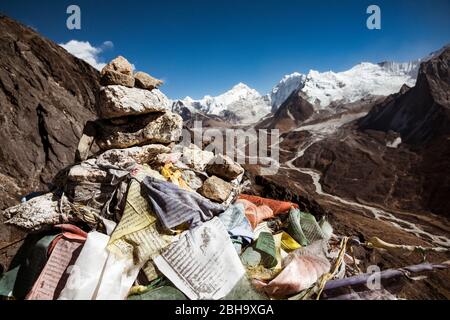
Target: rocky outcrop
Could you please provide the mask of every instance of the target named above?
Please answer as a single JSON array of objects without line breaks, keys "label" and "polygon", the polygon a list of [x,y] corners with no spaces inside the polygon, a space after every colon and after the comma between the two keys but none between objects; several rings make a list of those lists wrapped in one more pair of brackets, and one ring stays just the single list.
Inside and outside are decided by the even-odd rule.
[{"label": "rocky outcrop", "polygon": [[200,172],[205,170],[208,164],[214,157],[214,153],[209,151],[203,150],[193,143],[188,146],[184,146],[180,145],[175,147],[174,151],[182,154],[181,161],[186,164],[190,168]]},{"label": "rocky outcrop", "polygon": [[133,88],[135,84],[135,79],[131,76],[114,71],[110,70],[106,71],[102,72],[101,84],[104,86],[115,85],[119,85],[131,88]]},{"label": "rocky outcrop", "polygon": [[127,59],[122,56],[118,56],[118,57],[114,59],[103,68],[102,72],[111,71],[119,72],[120,73],[126,75],[132,76],[133,74],[133,67],[129,62]]},{"label": "rocky outcrop", "polygon": [[282,133],[287,132],[297,127],[308,119],[312,116],[314,112],[314,108],[312,104],[307,101],[302,95],[302,91],[298,90],[291,94],[287,100],[280,106],[273,116],[264,120],[256,126],[257,128],[272,129],[279,129]]},{"label": "rocky outcrop", "polygon": [[172,150],[170,148],[163,145],[155,144],[151,144],[140,147],[135,147],[124,149],[115,149],[109,150],[101,154],[98,158],[101,161],[106,162],[113,163],[122,168],[128,167],[128,163],[132,161],[136,162],[138,164],[147,164],[159,155],[165,154],[170,152]]},{"label": "rocky outcrop", "polygon": [[121,56],[118,56],[103,68],[101,72],[101,84],[104,86],[108,86],[117,85],[132,88],[134,87],[151,91],[157,88],[163,84],[163,81],[157,79],[144,72],[137,72],[133,75],[133,66],[128,60]]},{"label": "rocky outcrop", "polygon": [[20,226],[25,229],[31,231],[39,231],[48,228],[50,225],[66,223],[72,223],[78,221],[70,212],[66,207],[62,207],[57,196],[51,193],[50,193],[34,198],[24,203],[7,209],[4,213],[5,217],[9,218],[8,224]]},{"label": "rocky outcrop", "polygon": [[[99,119],[87,123],[77,149],[77,158],[73,166],[61,170],[55,178],[55,189],[44,195],[29,199],[20,205],[6,210],[3,215],[6,224],[30,231],[38,231],[46,229],[50,225],[81,220],[93,228],[103,223],[102,217],[118,222],[121,217],[128,185],[131,179],[146,176],[150,176],[163,181],[170,181],[179,187],[192,192],[196,189],[207,198],[217,202],[230,204],[238,192],[242,179],[243,169],[230,159],[219,158],[224,172],[218,172],[233,181],[227,182],[213,175],[209,176],[204,170],[214,156],[213,152],[204,151],[193,144],[175,144],[179,142],[182,134],[183,122],[181,117],[167,109],[167,98],[158,90],[151,91],[142,89],[113,85],[102,88],[97,105]],[[127,60],[118,57],[106,67],[121,70],[121,63]],[[99,153],[92,149],[95,144],[104,153]],[[218,168],[212,167],[212,171],[222,171]],[[240,177],[235,176],[238,172]]]},{"label": "rocky outcrop", "polygon": [[0,123],[2,129],[0,133],[1,146],[0,153],[0,179],[9,183],[0,187],[0,210],[17,203],[21,196],[32,191],[46,189],[52,178],[58,171],[73,162],[76,147],[86,121],[95,118],[95,103],[99,88],[99,73],[88,64],[76,58],[56,44],[44,38],[31,29],[24,26],[5,16],[0,16],[0,104],[1,108]]}]

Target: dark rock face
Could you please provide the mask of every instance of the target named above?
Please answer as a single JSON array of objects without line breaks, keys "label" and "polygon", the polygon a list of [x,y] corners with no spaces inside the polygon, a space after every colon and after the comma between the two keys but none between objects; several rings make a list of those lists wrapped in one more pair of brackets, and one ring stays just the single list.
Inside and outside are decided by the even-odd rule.
[{"label": "dark rock face", "polygon": [[445,135],[450,135],[450,50],[449,47],[438,56],[422,64],[419,73],[416,86],[409,90],[402,89],[400,93],[377,106],[364,118],[359,123],[361,129],[371,129],[383,131],[391,130],[400,133],[404,142],[416,145],[421,145],[431,142],[433,138]]},{"label": "dark rock face", "polygon": [[74,57],[59,46],[41,36],[32,30],[4,16],[0,16],[0,125],[2,129],[0,133],[1,146],[0,151],[0,210],[17,203],[21,195],[38,190],[45,190],[57,172],[74,161],[75,151],[86,121],[95,118],[95,102],[99,86],[99,73],[88,64]]},{"label": "dark rock face", "polygon": [[[449,73],[450,48],[438,56],[422,64],[417,84],[413,89],[405,87],[398,93],[390,96],[373,107],[369,114],[354,124],[341,128],[336,134],[313,145],[305,152],[304,156],[294,162],[296,167],[314,168],[322,173],[321,182],[325,192],[366,203],[372,203],[396,210],[405,210],[413,212],[431,212],[449,217],[450,203],[448,196],[450,185],[450,81]],[[388,147],[399,135],[403,143],[397,148]],[[287,136],[283,143],[288,144],[291,139]]]},{"label": "dark rock face", "polygon": [[422,191],[420,195],[424,208],[431,211],[448,216],[450,211],[450,201],[448,201],[448,190],[450,190],[450,48],[447,48],[438,56],[422,64],[420,69],[417,83],[415,87],[402,92],[376,107],[364,118],[358,123],[361,130],[371,129],[386,132],[390,130],[400,133],[402,140],[419,156],[419,160],[411,164],[411,173],[420,177]]},{"label": "dark rock face", "polygon": [[[305,152],[303,157],[296,159],[293,163],[296,168],[313,168],[321,173],[321,182],[324,192],[362,203],[375,204],[385,208],[426,214],[430,212],[449,217],[450,203],[448,196],[450,185],[450,80],[449,72],[450,49],[446,49],[441,54],[422,64],[417,84],[414,88],[403,87],[400,92],[378,101],[374,99],[374,106],[366,117],[342,127],[335,133],[311,145]],[[282,134],[280,159],[282,163],[292,158],[298,148],[304,146],[311,140],[307,130]],[[396,140],[401,137],[401,145],[392,148],[392,142]],[[313,123],[321,121],[317,118]]]},{"label": "dark rock face", "polygon": [[392,149],[385,146],[387,133],[376,131],[370,131],[362,133],[348,129],[340,131],[335,137],[327,139],[313,145],[305,152],[305,156],[294,161],[295,167],[307,167],[316,169],[322,173],[321,183],[324,190],[328,193],[360,202],[377,204],[387,208],[407,210],[414,212],[426,211],[424,194],[425,190],[422,183],[423,173],[418,171],[415,164],[421,161],[421,156],[405,148]]},{"label": "dark rock face", "polygon": [[294,91],[289,97],[280,107],[273,116],[265,120],[258,125],[257,128],[272,129],[278,129],[282,132],[287,132],[292,129],[298,127],[302,123],[308,119],[313,115],[314,109],[313,105],[303,98],[300,91]]}]

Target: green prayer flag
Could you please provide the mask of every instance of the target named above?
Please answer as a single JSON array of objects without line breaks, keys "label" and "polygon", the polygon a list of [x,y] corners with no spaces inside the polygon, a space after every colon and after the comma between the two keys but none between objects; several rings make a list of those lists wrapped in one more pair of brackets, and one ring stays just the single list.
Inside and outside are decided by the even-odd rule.
[{"label": "green prayer flag", "polygon": [[264,267],[268,268],[272,268],[277,265],[276,250],[275,242],[272,234],[268,232],[261,232],[259,236],[255,246],[255,250],[259,251],[261,253],[262,257],[261,261]]}]

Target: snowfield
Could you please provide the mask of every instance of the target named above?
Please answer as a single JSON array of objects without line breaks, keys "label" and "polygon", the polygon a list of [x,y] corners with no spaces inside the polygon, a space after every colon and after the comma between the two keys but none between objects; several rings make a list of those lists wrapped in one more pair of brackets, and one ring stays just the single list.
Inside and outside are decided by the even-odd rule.
[{"label": "snowfield", "polygon": [[406,63],[379,63],[381,64],[363,63],[359,64],[347,71],[336,73],[331,71],[322,73],[315,71],[310,71],[307,76],[302,90],[305,94],[308,101],[314,105],[316,109],[325,109],[333,102],[337,101],[347,103],[355,102],[370,95],[375,95],[386,96],[398,92],[404,84],[410,86],[414,86],[416,81],[418,70],[420,65],[420,61]]}]

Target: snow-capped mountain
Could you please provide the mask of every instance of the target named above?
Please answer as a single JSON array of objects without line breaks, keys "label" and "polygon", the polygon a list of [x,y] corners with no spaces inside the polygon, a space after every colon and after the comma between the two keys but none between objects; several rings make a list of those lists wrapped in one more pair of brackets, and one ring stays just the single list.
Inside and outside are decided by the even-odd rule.
[{"label": "snow-capped mountain", "polygon": [[411,87],[415,85],[417,75],[421,60],[405,63],[385,62],[376,64],[363,62],[344,72],[337,72],[330,71],[321,73],[312,69],[307,75],[296,72],[285,76],[267,95],[263,96],[257,91],[242,83],[237,84],[230,90],[221,95],[214,97],[208,95],[198,101],[189,97],[174,102],[174,111],[180,111],[184,106],[191,112],[199,111],[205,114],[211,114],[231,119],[240,124],[250,124],[255,123],[271,112],[275,113],[294,91],[300,90],[305,99],[313,105],[316,110],[329,109],[332,102],[347,103],[352,103],[368,96],[386,96],[398,92],[404,84]]},{"label": "snow-capped mountain", "polygon": [[294,72],[294,73],[284,76],[282,80],[276,85],[268,95],[268,99],[270,99],[272,107],[272,112],[275,112],[287,99],[292,93],[304,84],[306,79],[306,75],[298,73],[299,72]]},{"label": "snow-capped mountain", "polygon": [[226,120],[241,124],[251,124],[255,123],[270,113],[275,113],[294,91],[298,91],[307,101],[313,105],[316,111],[325,109],[331,111],[336,103],[343,104],[352,103],[370,96],[386,96],[398,92],[405,84],[412,88],[415,84],[420,64],[438,55],[446,49],[448,45],[422,59],[404,63],[390,62],[382,62],[377,64],[368,62],[361,63],[346,71],[340,72],[320,72],[312,70],[305,74],[295,72],[286,76],[267,94],[263,96],[257,91],[242,83],[238,84],[224,94],[215,97],[206,96],[198,101],[188,97],[182,100],[174,101],[173,107],[174,111],[186,108],[191,112],[199,112],[224,117]]},{"label": "snow-capped mountain", "polygon": [[430,59],[444,51],[449,46],[446,46],[441,49],[432,53],[424,58],[409,62],[402,63],[386,61],[376,64],[368,62],[361,63],[346,71],[340,72],[320,72],[312,70],[306,74],[302,74],[297,72],[284,76],[282,80],[277,84],[267,96],[271,103],[273,113],[277,110],[290,94],[297,90],[301,91],[306,99],[315,106],[316,110],[328,108],[333,102],[348,103],[354,102],[371,95],[375,95],[386,96],[398,92],[403,85],[414,86],[416,81],[419,68],[421,63]]},{"label": "snow-capped mountain", "polygon": [[307,76],[302,90],[305,94],[308,101],[314,105],[316,109],[323,109],[329,106],[333,102],[351,103],[370,95],[375,95],[386,96],[399,91],[403,85],[414,86],[416,81],[420,61],[410,63],[382,63],[378,64],[368,63],[361,63],[347,71],[336,73],[331,71],[322,73],[315,71],[310,71]]},{"label": "snow-capped mountain", "polygon": [[251,124],[257,122],[271,111],[271,107],[270,102],[266,96],[262,96],[259,92],[240,82],[231,89],[223,94],[215,97],[209,96],[205,96],[203,99],[195,100],[189,97],[174,102],[174,108],[179,109],[185,107],[192,112],[199,111],[205,114],[209,114],[221,116],[230,119],[235,119],[240,124]]},{"label": "snow-capped mountain", "polygon": [[[386,96],[399,91],[403,85],[414,86],[421,60],[405,63],[387,62],[376,64],[366,62],[361,63],[346,71],[336,73],[332,71],[321,73],[312,69],[307,75],[296,73],[284,77],[278,85],[277,84],[269,95],[274,112],[285,101],[284,97],[289,95],[296,90],[300,89],[306,99],[318,110],[328,108],[332,102],[351,103],[371,95],[377,95]],[[298,82],[297,88],[291,84]],[[282,91],[282,95],[278,94]]]}]

